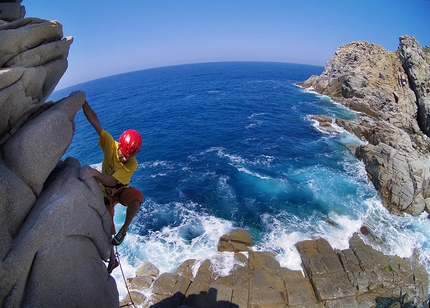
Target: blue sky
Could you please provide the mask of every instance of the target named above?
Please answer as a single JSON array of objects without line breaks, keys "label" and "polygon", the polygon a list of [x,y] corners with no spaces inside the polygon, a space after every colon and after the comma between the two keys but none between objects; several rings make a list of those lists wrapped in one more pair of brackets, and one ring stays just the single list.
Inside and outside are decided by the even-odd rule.
[{"label": "blue sky", "polygon": [[233,61],[268,61],[309,64],[324,66],[341,45],[360,40],[378,44],[391,51],[397,50],[400,35],[412,35],[423,45],[430,45],[430,0],[363,0],[359,1],[345,0],[309,0],[305,1],[281,0],[149,0],[131,0],[127,1],[99,0],[86,1],[82,0],[23,0],[21,4],[26,7],[26,16],[59,21],[63,26],[64,36],[73,36],[74,40],[69,53],[69,67],[56,89],[95,79],[125,72],[170,65],[204,62]]}]

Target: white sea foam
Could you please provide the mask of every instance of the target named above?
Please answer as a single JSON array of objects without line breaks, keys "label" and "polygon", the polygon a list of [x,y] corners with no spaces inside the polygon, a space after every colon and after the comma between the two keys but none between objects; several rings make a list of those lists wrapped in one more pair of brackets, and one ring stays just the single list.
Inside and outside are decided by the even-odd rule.
[{"label": "white sea foam", "polygon": [[266,115],[266,113],[253,113],[252,115],[247,117],[249,119],[259,116],[264,115]]},{"label": "white sea foam", "polygon": [[151,178],[164,177],[168,174],[166,173],[156,173],[158,174],[154,174],[150,175]]},{"label": "white sea foam", "polygon": [[[262,241],[256,247],[257,250],[274,251],[277,253],[277,259],[282,266],[294,270],[302,270],[300,256],[295,246],[298,242],[320,238],[326,239],[334,249],[346,249],[350,246],[348,242],[353,233],[358,231],[362,224],[361,219],[355,220],[345,215],[341,215],[331,212],[328,219],[321,219],[304,221],[296,216],[292,216],[288,219],[280,219],[266,215],[262,218],[266,225],[265,229],[270,231],[264,237]],[[290,214],[284,213],[288,216]]]},{"label": "white sea foam", "polygon": [[311,116],[307,116],[306,119],[310,120],[312,122],[312,126],[317,130],[322,133],[327,134],[339,134],[346,133],[346,130],[343,128],[337,125],[334,118],[332,118],[332,121],[329,127],[319,125],[321,123],[314,118],[311,118]]},{"label": "white sea foam", "polygon": [[242,164],[246,162],[242,157],[238,155],[230,154],[226,153],[224,148],[215,147],[217,148],[212,148],[207,151],[216,151],[219,158],[226,158],[230,160],[231,163],[236,164]]},{"label": "white sea foam", "polygon": [[[216,249],[219,238],[224,234],[232,230],[233,226],[231,222],[216,217],[195,212],[190,205],[175,203],[176,212],[175,215],[180,215],[181,221],[178,226],[166,226],[157,231],[151,231],[147,234],[143,235],[134,234],[129,232],[119,250],[127,258],[122,258],[124,265],[128,274],[132,274],[132,269],[137,267],[145,261],[149,261],[159,268],[161,272],[169,272],[178,266],[184,261],[188,259],[209,259],[216,253]],[[125,215],[125,208],[116,206],[115,224],[120,227]],[[224,275],[227,270],[227,263],[217,269],[218,275]],[[199,229],[197,233],[188,238],[188,231],[195,231],[195,228]],[[217,256],[218,260],[228,260],[229,256]]]},{"label": "white sea foam", "polygon": [[[123,243],[118,249],[122,268],[126,277],[134,277],[136,269],[145,261],[149,261],[158,267],[161,272],[170,272],[187,259],[198,259],[193,269],[195,275],[202,261],[208,258],[211,262],[211,268],[216,276],[226,276],[237,266],[245,266],[234,258],[234,253],[220,253],[216,251],[217,244],[220,237],[234,228],[232,222],[208,215],[195,212],[192,208],[198,205],[190,205],[177,203],[175,206],[182,220],[177,227],[165,227],[158,231],[153,231],[146,235],[140,235],[129,232]],[[311,238],[309,234],[298,232],[288,232],[288,230],[282,230],[280,223],[271,226],[272,230],[265,238],[264,245],[257,245],[254,249],[259,250],[273,251],[274,247],[279,252],[278,259],[283,266],[296,270],[301,270],[300,257],[294,246],[296,242]],[[126,290],[120,269],[115,270],[113,275],[117,282],[120,298],[125,298]],[[184,240],[183,233],[197,226],[202,229],[201,234],[189,240]],[[125,215],[125,207],[117,207],[115,218],[115,222],[118,229]],[[225,183],[226,178],[220,178],[220,183]]]},{"label": "white sea foam", "polygon": [[[430,222],[426,214],[416,217],[405,215],[405,217],[398,217],[390,214],[382,205],[379,199],[371,199],[367,200],[370,205],[364,220],[364,224],[370,229],[371,233],[382,241],[376,242],[369,241],[369,243],[377,249],[389,255],[397,255],[401,257],[412,257],[415,248],[419,251],[422,259],[427,263],[430,258],[430,250],[427,242],[430,237]],[[429,271],[429,263],[427,267]]]},{"label": "white sea foam", "polygon": [[265,180],[272,180],[272,178],[267,176],[262,175],[256,172],[251,171],[244,167],[238,167],[237,170],[241,172],[243,172],[249,175]]},{"label": "white sea foam", "polygon": [[243,266],[247,265],[239,261],[234,258],[234,253],[232,252],[224,252],[222,253],[217,253],[211,256],[210,261],[211,261],[211,265],[210,269],[213,271],[215,280],[219,276],[223,277],[229,275],[231,271],[235,268],[235,266]]},{"label": "white sea foam", "polygon": [[153,161],[145,162],[141,163],[140,166],[145,169],[150,168],[155,168],[162,167],[170,169],[174,168],[174,167],[172,163],[173,162],[163,161],[155,160],[157,161]]}]

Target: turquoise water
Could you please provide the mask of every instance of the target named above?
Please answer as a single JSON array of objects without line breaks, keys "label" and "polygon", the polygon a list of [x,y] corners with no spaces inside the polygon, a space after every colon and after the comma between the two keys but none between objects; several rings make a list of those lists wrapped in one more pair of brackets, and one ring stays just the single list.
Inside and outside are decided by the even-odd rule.
[{"label": "turquoise water", "polygon": [[[415,248],[420,251],[423,264],[429,268],[429,222],[425,215],[416,218],[408,216],[403,218],[392,216],[383,208],[377,193],[367,178],[364,166],[350,151],[347,145],[360,145],[360,140],[338,128],[339,134],[325,134],[309,116],[317,114],[351,120],[356,118],[356,114],[326,97],[296,86],[296,82],[305,80],[313,74],[321,74],[323,67],[281,63],[233,62],[184,65],[145,70],[95,80],[55,92],[50,99],[57,100],[75,90],[85,90],[90,104],[96,112],[103,127],[117,139],[124,130],[132,127],[142,133],[144,146],[138,157],[139,165],[131,184],[144,192],[145,200],[123,244],[118,248],[127,276],[134,276],[135,268],[145,261],[151,262],[163,271],[170,271],[187,259],[218,258],[219,273],[226,272],[233,261],[229,254],[217,254],[218,237],[234,228],[243,228],[252,232],[255,250],[267,250],[275,252],[281,265],[294,269],[300,269],[300,259],[294,245],[299,241],[321,237],[327,239],[334,248],[343,249],[348,248],[348,239],[364,225],[387,243],[377,248],[385,253],[409,257]],[[78,158],[82,164],[100,165],[102,154],[97,145],[97,135],[79,110],[76,119],[76,134],[66,155]],[[117,205],[115,223],[120,227],[125,216],[125,207]],[[121,291],[120,271],[114,273]]]}]

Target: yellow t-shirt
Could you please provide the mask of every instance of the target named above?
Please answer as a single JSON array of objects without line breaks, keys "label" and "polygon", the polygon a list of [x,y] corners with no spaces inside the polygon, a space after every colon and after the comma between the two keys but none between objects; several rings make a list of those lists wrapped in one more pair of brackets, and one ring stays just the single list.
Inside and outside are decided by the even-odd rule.
[{"label": "yellow t-shirt", "polygon": [[112,176],[120,182],[121,184],[126,185],[131,181],[131,177],[137,167],[138,163],[136,158],[134,157],[129,158],[125,164],[121,162],[118,156],[118,143],[113,138],[107,131],[103,130],[101,133],[98,145],[103,151],[102,172],[104,174]]}]

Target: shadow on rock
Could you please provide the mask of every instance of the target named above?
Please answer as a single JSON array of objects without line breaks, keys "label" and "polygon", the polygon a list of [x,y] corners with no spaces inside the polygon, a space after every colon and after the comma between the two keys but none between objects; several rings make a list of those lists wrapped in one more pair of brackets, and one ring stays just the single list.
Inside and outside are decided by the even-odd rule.
[{"label": "shadow on rock", "polygon": [[180,307],[185,308],[189,307],[202,308],[206,307],[229,308],[239,308],[239,306],[229,301],[217,300],[218,291],[214,288],[209,288],[208,292],[201,292],[198,294],[192,294],[186,297],[185,295],[179,292],[176,293],[172,296],[161,301],[149,307],[156,308],[173,308]]}]

